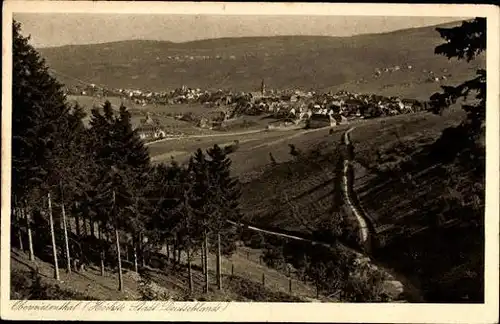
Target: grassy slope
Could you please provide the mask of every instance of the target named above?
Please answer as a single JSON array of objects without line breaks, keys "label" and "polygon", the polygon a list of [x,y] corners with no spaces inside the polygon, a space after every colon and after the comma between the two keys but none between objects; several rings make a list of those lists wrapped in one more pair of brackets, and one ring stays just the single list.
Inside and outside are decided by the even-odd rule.
[{"label": "grassy slope", "polygon": [[[327,158],[333,156],[335,147],[339,142],[341,133],[351,126],[338,127],[333,135],[324,130],[287,140],[252,152],[252,164],[260,169],[261,173],[260,177],[252,180],[243,186],[242,206],[247,220],[255,223],[295,230],[306,230],[302,220],[306,220],[312,227],[323,218],[328,216],[332,206],[333,176],[335,167]],[[427,143],[437,138],[443,129],[458,122],[463,115],[458,111],[442,117],[427,113],[423,113],[370,120],[357,124],[357,128],[352,133],[352,140],[355,146],[355,153],[360,161],[374,153],[377,148],[393,145],[399,138],[402,142],[419,139]],[[410,202],[416,196],[401,197],[400,192],[401,188],[382,183],[378,188],[372,182],[375,176],[360,164],[356,162],[356,188],[364,205],[365,209],[374,214],[379,225],[394,224],[396,218],[401,217],[397,212],[407,211],[400,205]],[[296,145],[299,150],[308,151],[319,148],[324,156],[321,162],[306,164],[292,160],[288,143]],[[270,166],[268,152],[272,152],[280,164],[274,167]],[[369,194],[377,198],[383,190],[388,192],[384,197],[392,200],[372,199],[365,202]],[[238,150],[234,155],[233,163],[237,169],[239,164],[246,165],[238,157]],[[291,201],[292,205],[288,204],[286,197]],[[294,213],[292,206],[297,208]],[[441,192],[436,191],[437,196]],[[412,216],[414,220],[417,214]]]},{"label": "grassy slope", "polygon": [[[315,290],[308,284],[292,279],[293,295],[288,295],[288,278],[277,271],[259,264],[257,255],[258,251],[249,251],[249,259],[246,248],[238,250],[231,258],[223,258],[222,264],[224,291],[219,293],[215,288],[215,259],[214,255],[209,256],[210,291],[208,295],[203,296],[202,291],[204,279],[199,263],[199,257],[194,260],[193,267],[194,297],[212,300],[261,301],[291,301],[310,300],[315,298]],[[84,272],[67,274],[60,260],[60,271],[61,281],[57,282],[53,277],[53,267],[50,263],[44,262],[37,258],[36,263],[39,269],[42,283],[51,287],[60,287],[68,298],[87,298],[101,300],[136,300],[141,298],[140,287],[140,278],[147,278],[153,282],[153,289],[175,299],[184,299],[187,295],[187,272],[184,257],[182,271],[174,270],[171,265],[163,265],[162,269],[147,267],[141,270],[141,277],[130,270],[132,265],[124,259],[124,284],[125,290],[121,292],[117,291],[118,280],[116,271],[107,268],[105,277],[100,276],[100,270],[96,267],[90,267]],[[36,267],[24,253],[15,248],[11,254],[11,269],[13,280],[18,281],[22,278],[29,278],[30,271]],[[22,298],[29,282],[17,286],[12,292],[12,298]],[[262,273],[266,278],[265,288],[261,284]],[[234,276],[231,276],[231,266],[234,266]]]},{"label": "grassy slope", "polygon": [[[340,139],[340,134],[347,127],[343,126],[338,128],[333,135],[329,135],[327,129],[279,143],[271,147],[267,147],[267,154],[261,153],[261,159],[269,159],[268,155],[270,151],[279,164],[272,167],[269,162],[264,166],[260,177],[249,181],[243,186],[242,205],[246,220],[256,224],[277,227],[289,230],[309,231],[306,223],[312,226],[326,214],[331,207],[331,193],[333,189],[332,179],[335,166],[326,160],[318,164],[306,164],[293,160],[290,154],[290,149],[287,144],[293,144],[300,150],[305,152],[319,146],[322,152],[329,152]],[[253,154],[255,160],[259,154]]]},{"label": "grassy slope", "polygon": [[[377,174],[366,168],[366,163],[374,158],[376,150],[383,150],[401,142],[415,147],[409,154],[414,154],[438,138],[445,128],[458,124],[464,116],[461,110],[456,110],[452,112],[448,112],[443,116],[438,116],[428,113],[424,113],[413,116],[402,116],[394,118],[391,122],[380,122],[352,131],[352,140],[355,148],[357,173],[356,189],[365,208],[380,226],[388,224],[394,224],[400,221],[404,223],[404,218],[408,217],[413,219],[414,225],[418,227],[417,218],[423,216],[421,210],[425,208],[426,204],[432,204],[432,194],[438,196],[442,194],[445,184],[439,174],[433,173],[434,165],[425,170],[411,170],[414,174],[413,180],[419,185],[413,192],[409,185],[395,181],[379,183],[376,179]],[[405,192],[404,196],[400,192]]]},{"label": "grassy slope", "polygon": [[[120,88],[127,87],[156,90],[172,89],[183,84],[193,87],[208,88],[228,88],[238,90],[256,90],[264,77],[269,87],[282,89],[300,87],[305,89],[326,90],[344,89],[390,95],[400,95],[424,99],[439,89],[439,83],[424,83],[427,76],[422,70],[433,71],[439,75],[448,74],[441,70],[446,67],[452,75],[448,80],[453,83],[474,72],[476,67],[462,62],[450,61],[443,57],[434,55],[434,47],[442,41],[433,27],[424,27],[381,34],[363,35],[346,38],[305,36],[232,38],[179,43],[152,41],[128,41],[115,43],[41,48],[40,51],[52,68],[59,72],[58,77],[64,83],[75,84],[75,78],[98,84]],[[234,55],[237,59],[206,60],[179,62],[170,61],[166,57],[177,55],[221,55],[227,57]],[[379,78],[373,78],[374,69],[411,64],[413,69],[384,74]],[[355,84],[359,79],[365,79],[367,83]]]}]

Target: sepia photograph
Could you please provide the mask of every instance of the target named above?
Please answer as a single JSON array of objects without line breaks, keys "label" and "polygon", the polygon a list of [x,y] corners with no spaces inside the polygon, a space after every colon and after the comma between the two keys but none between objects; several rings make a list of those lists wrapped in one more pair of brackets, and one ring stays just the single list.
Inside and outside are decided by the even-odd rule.
[{"label": "sepia photograph", "polygon": [[218,313],[221,321],[233,305],[268,307],[257,316],[278,312],[283,304],[289,312],[313,305],[357,307],[372,305],[416,306],[449,304],[461,308],[498,301],[498,128],[498,61],[486,78],[490,62],[498,59],[498,12],[485,5],[470,10],[458,5],[435,11],[396,5],[358,5],[352,8],[338,4],[303,4],[303,8],[277,4],[155,3],[164,12],[136,3],[37,2],[8,3],[10,12],[4,19],[3,57],[4,65],[2,109],[2,280],[2,313],[14,317],[28,312],[67,311],[66,318],[81,319],[88,312],[106,312],[131,311],[144,320],[153,312],[180,313]]}]

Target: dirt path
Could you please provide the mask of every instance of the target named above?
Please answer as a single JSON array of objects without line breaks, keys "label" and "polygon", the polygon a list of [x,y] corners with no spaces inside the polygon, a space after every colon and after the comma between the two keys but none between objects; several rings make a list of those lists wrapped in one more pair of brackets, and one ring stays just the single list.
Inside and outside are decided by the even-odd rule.
[{"label": "dirt path", "polygon": [[[359,223],[360,231],[360,237],[363,243],[367,241],[374,233],[370,233],[370,228],[368,224],[370,221],[368,214],[363,210],[361,206],[357,206],[352,203],[352,198],[349,193],[354,191],[354,183],[348,183],[347,173],[352,166],[353,161],[345,159],[344,162],[344,191],[346,194],[346,201]],[[390,269],[388,265],[372,260],[379,267],[383,268],[392,276],[394,281],[398,281],[403,286],[403,290],[407,296],[413,302],[423,302],[422,293],[408,278],[402,274]],[[350,134],[356,127],[352,127],[343,134],[344,144],[348,146],[352,145],[350,138]],[[375,231],[377,230],[372,224],[371,230]],[[347,190],[350,186],[352,191]]]},{"label": "dirt path", "polygon": [[174,137],[170,137],[150,142],[146,143],[145,142],[145,146],[149,146],[149,145],[167,141],[185,139],[199,138],[220,137],[224,137],[237,136],[253,134],[259,133],[267,131],[266,129],[257,129],[259,130],[254,130],[241,132],[227,133],[214,134],[198,135],[191,135]]},{"label": "dirt path", "polygon": [[[268,234],[280,237],[287,238],[299,241],[302,241],[310,243],[314,245],[322,245],[328,247],[332,246],[329,244],[304,238],[297,236],[267,230],[252,226],[246,226],[247,229],[254,231]],[[244,226],[241,224],[237,223],[233,221],[228,220],[227,222],[233,225],[238,226]]]},{"label": "dirt path", "polygon": [[[348,158],[343,161],[344,162],[343,177],[343,190],[347,201],[345,201],[356,218],[359,224],[359,234],[361,241],[363,244],[367,242],[369,238],[369,230],[367,222],[364,217],[362,211],[354,204],[349,189],[353,184],[349,183],[349,179],[348,175],[350,170],[352,169],[352,165],[353,161]],[[352,127],[344,133],[343,137],[344,145],[348,146],[352,145],[350,139],[350,132],[356,128]]]}]

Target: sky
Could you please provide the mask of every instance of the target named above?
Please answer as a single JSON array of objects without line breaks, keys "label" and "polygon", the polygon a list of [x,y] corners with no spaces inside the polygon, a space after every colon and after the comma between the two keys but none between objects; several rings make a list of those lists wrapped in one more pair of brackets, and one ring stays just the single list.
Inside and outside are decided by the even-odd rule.
[{"label": "sky", "polygon": [[100,43],[136,39],[159,40],[181,42],[204,39],[228,37],[295,35],[348,36],[359,34],[386,32],[401,29],[426,26],[461,20],[459,17],[393,17],[371,16],[235,16],[221,15],[123,14],[33,13],[16,13],[13,18],[22,23],[22,35],[31,35],[31,43],[36,47],[58,46],[72,44],[81,44]]}]

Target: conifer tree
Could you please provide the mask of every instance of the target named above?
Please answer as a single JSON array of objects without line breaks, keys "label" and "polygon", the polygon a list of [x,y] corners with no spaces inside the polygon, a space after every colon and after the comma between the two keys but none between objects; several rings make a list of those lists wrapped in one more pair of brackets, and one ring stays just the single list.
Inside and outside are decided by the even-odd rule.
[{"label": "conifer tree", "polygon": [[193,184],[191,190],[191,205],[196,218],[198,219],[202,233],[201,235],[203,244],[204,261],[205,277],[204,291],[208,292],[209,281],[208,276],[208,239],[211,229],[211,225],[213,209],[213,203],[211,200],[213,192],[210,191],[210,181],[208,163],[204,154],[200,148],[190,160],[188,166],[188,170],[192,175]]},{"label": "conifer tree", "polygon": [[208,163],[209,181],[209,190],[211,193],[211,203],[213,207],[211,222],[212,229],[216,237],[217,263],[217,281],[218,289],[222,289],[221,274],[221,268],[222,248],[221,235],[225,236],[225,246],[231,245],[231,237],[227,220],[239,221],[240,215],[239,209],[240,187],[239,181],[235,178],[232,178],[230,174],[231,161],[223,150],[218,145],[214,145],[214,147],[208,150],[207,154],[210,158]]},{"label": "conifer tree", "polygon": [[[72,124],[81,118],[81,111],[67,105],[62,87],[48,72],[48,67],[38,53],[29,43],[29,37],[21,36],[21,25],[14,20],[13,27],[13,56],[12,121],[12,194],[16,196],[19,201],[24,202],[24,212],[29,223],[28,235],[31,235],[31,217],[33,212],[38,212],[42,206],[41,202],[49,191],[55,192],[62,174],[71,169],[71,165],[67,163],[61,153],[69,144],[71,140],[67,136]],[[39,233],[45,235],[48,233]]]},{"label": "conifer tree", "polygon": [[[476,103],[462,105],[463,109],[467,112],[467,125],[470,131],[471,136],[476,136],[480,134],[484,126],[486,111],[486,69],[478,69],[474,78],[466,81],[456,86],[442,86],[443,93],[436,93],[431,96],[431,108],[436,113],[441,113],[441,111],[460,99],[467,99],[471,94],[475,94]],[[476,18],[469,21],[463,21],[460,26],[449,28],[438,28],[436,29],[446,42],[435,47],[435,54],[443,55],[450,59],[455,58],[459,60],[465,60],[469,62],[473,60],[486,50],[486,18]]]}]

